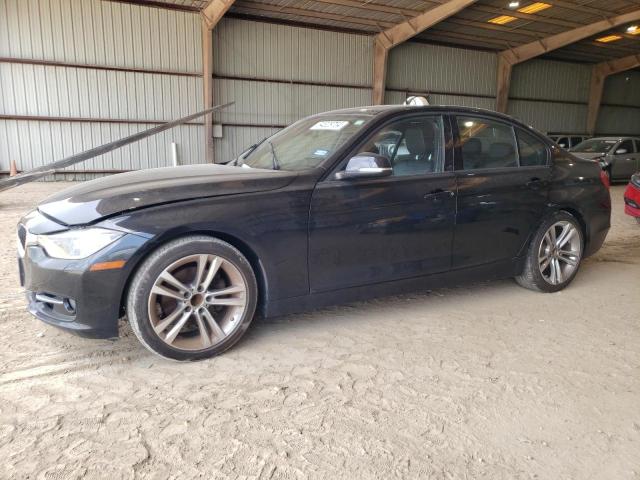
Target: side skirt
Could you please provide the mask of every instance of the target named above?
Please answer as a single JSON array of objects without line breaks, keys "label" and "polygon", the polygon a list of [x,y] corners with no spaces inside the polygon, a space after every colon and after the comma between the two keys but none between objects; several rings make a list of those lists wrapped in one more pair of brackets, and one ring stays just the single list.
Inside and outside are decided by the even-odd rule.
[{"label": "side skirt", "polygon": [[514,277],[522,272],[524,257],[519,258],[508,261],[496,262],[490,264],[460,269],[442,273],[399,280],[311,294],[268,302],[263,308],[262,313],[265,318],[306,311],[323,307],[361,301],[374,298],[410,293],[422,290],[450,286],[462,285],[482,281]]}]

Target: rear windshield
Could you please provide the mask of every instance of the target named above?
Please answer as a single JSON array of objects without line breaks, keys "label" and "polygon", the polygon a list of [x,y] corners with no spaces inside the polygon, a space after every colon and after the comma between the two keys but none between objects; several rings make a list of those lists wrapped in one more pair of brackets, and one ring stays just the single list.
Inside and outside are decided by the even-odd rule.
[{"label": "rear windshield", "polygon": [[593,153],[608,153],[616,144],[618,140],[604,139],[589,139],[580,143],[570,150],[574,152]]}]

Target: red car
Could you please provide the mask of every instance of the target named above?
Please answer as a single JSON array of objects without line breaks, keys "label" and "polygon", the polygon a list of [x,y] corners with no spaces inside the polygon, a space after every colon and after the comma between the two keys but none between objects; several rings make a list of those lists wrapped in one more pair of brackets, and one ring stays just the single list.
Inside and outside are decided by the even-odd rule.
[{"label": "red car", "polygon": [[636,218],[636,219],[640,224],[640,173],[637,173],[631,177],[631,180],[626,189],[624,195],[625,209],[625,213]]}]

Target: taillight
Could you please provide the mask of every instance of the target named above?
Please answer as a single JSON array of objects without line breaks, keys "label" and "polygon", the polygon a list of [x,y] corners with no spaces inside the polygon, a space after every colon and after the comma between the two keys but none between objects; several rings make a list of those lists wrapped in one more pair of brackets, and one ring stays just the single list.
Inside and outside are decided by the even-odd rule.
[{"label": "taillight", "polygon": [[607,189],[608,191],[610,188],[610,181],[609,176],[605,170],[601,170],[600,173],[600,178],[603,184]]}]

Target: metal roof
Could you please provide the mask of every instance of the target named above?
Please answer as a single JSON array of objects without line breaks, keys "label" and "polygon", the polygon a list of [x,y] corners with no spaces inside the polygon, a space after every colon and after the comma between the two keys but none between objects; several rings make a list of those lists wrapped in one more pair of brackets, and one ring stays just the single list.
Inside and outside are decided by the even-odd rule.
[{"label": "metal roof", "polygon": [[[640,0],[542,0],[552,6],[533,14],[522,13],[508,7],[509,0],[479,0],[478,2],[416,36],[411,40],[498,51],[515,47],[607,18],[640,9]],[[402,22],[446,1],[444,0],[237,0],[228,12],[232,16],[242,16],[275,22],[296,23],[325,28],[348,30],[368,34],[374,34]],[[626,33],[627,25],[623,25],[551,52],[545,58],[594,63],[640,53],[640,36]],[[160,5],[165,4],[170,8],[197,10],[207,5],[208,0],[131,0],[131,3]],[[517,19],[503,25],[492,24],[487,21],[501,15],[509,15]],[[621,39],[608,43],[595,42],[595,39],[611,34],[621,35]],[[530,5],[537,0],[520,0],[520,8]]]},{"label": "metal roof", "polygon": [[[170,6],[174,6],[179,8],[182,7],[185,9],[189,9],[200,10],[206,6],[209,2],[209,0],[138,0],[136,1],[126,1],[123,3],[151,4],[149,5],[158,4],[166,4]],[[122,1],[120,0],[112,0],[115,1]]]}]

